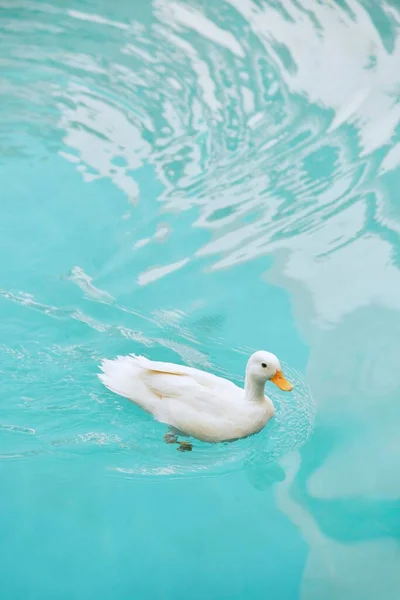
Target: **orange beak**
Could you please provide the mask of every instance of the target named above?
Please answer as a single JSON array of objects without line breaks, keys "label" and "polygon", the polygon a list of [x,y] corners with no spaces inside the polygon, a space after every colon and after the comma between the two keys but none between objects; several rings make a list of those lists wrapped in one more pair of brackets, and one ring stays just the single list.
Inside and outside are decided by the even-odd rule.
[{"label": "orange beak", "polygon": [[289,382],[287,381],[282,372],[283,371],[277,371],[276,374],[269,380],[272,382],[280,389],[284,391],[292,391],[293,389],[293,385]]}]

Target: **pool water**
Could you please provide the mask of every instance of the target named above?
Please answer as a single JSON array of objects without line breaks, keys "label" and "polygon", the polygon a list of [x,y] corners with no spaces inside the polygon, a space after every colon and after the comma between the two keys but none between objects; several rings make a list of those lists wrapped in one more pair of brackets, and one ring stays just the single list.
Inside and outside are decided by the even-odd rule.
[{"label": "pool water", "polygon": [[[0,236],[2,251],[0,287],[0,482],[0,597],[5,600],[170,600],[175,598],[233,600],[397,600],[400,596],[400,440],[399,340],[400,336],[400,79],[400,13],[397,1],[239,0],[200,1],[0,0]],[[241,384],[248,355],[258,348],[277,353],[296,389],[292,395],[267,387],[278,414],[259,435],[230,444],[209,445],[195,441],[192,453],[181,453],[163,442],[165,426],[103,387],[97,376],[100,360],[131,352],[206,369]]]}]

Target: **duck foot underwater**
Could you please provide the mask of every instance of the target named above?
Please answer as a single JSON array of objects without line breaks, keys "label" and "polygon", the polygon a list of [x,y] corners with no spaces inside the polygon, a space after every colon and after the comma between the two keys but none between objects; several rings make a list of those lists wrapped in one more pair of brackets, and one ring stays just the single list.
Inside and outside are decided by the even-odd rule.
[{"label": "duck foot underwater", "polygon": [[190,443],[185,441],[179,441],[178,439],[178,435],[172,431],[168,431],[164,436],[164,441],[168,444],[178,444],[179,446],[176,450],[183,452],[188,451],[192,451],[193,447],[194,446]]}]

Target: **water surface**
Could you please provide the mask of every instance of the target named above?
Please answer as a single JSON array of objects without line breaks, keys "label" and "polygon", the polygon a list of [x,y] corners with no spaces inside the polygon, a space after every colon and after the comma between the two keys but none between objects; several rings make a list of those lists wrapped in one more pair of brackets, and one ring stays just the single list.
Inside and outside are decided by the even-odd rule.
[{"label": "water surface", "polygon": [[[399,10],[396,2],[333,2],[225,0],[221,2],[64,0],[51,4],[37,0],[0,0],[0,170],[1,192],[0,370],[2,378],[0,429],[1,509],[0,596],[15,599],[164,599],[184,595],[192,598],[301,600],[396,600],[400,597],[399,504],[400,414],[398,372],[400,327],[399,220],[400,155]],[[102,387],[96,376],[100,359],[132,352],[200,367],[241,383],[248,354],[262,347],[278,354],[297,389],[292,396],[267,388],[277,408],[277,417],[260,435],[228,445],[199,444],[185,455],[162,443],[165,427]]]}]

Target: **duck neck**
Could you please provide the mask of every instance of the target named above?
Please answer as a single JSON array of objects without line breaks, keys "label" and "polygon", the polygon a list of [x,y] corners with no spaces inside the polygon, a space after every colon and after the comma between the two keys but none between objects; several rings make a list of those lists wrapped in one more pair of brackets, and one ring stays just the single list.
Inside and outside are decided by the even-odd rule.
[{"label": "duck neck", "polygon": [[265,399],[265,382],[258,379],[250,376],[246,374],[244,391],[245,389],[245,396],[247,400],[255,402],[263,402]]}]

